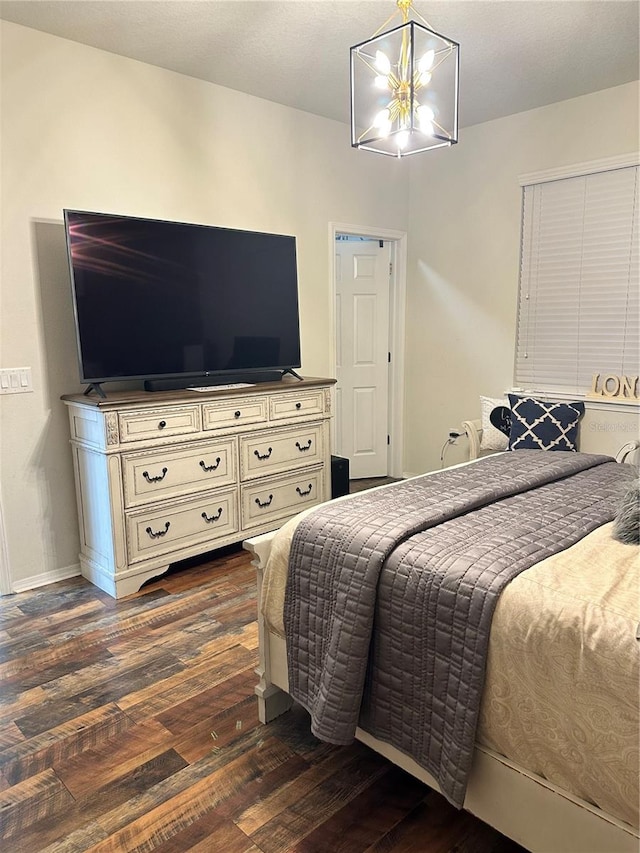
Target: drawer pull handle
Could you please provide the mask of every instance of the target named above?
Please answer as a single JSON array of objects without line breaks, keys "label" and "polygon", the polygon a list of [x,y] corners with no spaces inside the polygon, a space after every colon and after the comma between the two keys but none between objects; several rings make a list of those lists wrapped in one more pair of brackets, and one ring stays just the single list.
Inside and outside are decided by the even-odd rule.
[{"label": "drawer pull handle", "polygon": [[272,447],[269,447],[268,452],[265,454],[261,455],[259,451],[258,450],[254,450],[254,454],[260,461],[268,459],[271,456],[272,452]]},{"label": "drawer pull handle", "polygon": [[156,476],[150,476],[148,471],[143,471],[143,476],[148,483],[154,483],[159,482],[163,480],[168,470],[166,467],[164,467],[161,474]]},{"label": "drawer pull handle", "polygon": [[259,498],[255,497],[255,503],[261,508],[265,508],[269,506],[272,502],[273,498],[273,494],[270,494],[268,500],[264,502],[261,502]]},{"label": "drawer pull handle", "polygon": [[302,402],[298,402],[295,404],[295,408],[298,410],[301,409],[302,404],[300,403]]},{"label": "drawer pull handle", "polygon": [[301,446],[299,442],[296,442],[296,446],[300,452],[304,452],[309,450],[311,447],[312,443],[312,439],[310,438],[307,443],[307,444]]},{"label": "drawer pull handle", "polygon": [[220,519],[223,511],[223,507],[219,507],[217,513],[211,516],[207,516],[207,512],[202,512],[201,516],[205,521],[207,523],[211,523],[215,522]]},{"label": "drawer pull handle", "polygon": [[239,410],[235,411],[234,416],[236,418],[240,418],[241,416],[241,412],[242,411]]},{"label": "drawer pull handle", "polygon": [[203,459],[199,463],[200,467],[206,472],[210,472],[216,470],[219,466],[221,462],[221,458],[217,456],[215,463],[211,465],[207,466]]},{"label": "drawer pull handle", "polygon": [[166,426],[167,425],[165,420],[161,420],[158,424],[158,429],[164,429]]},{"label": "drawer pull handle", "polygon": [[299,495],[300,497],[309,495],[311,493],[312,489],[312,484],[309,484],[308,490],[304,491],[299,488],[301,487],[296,487],[296,491]]},{"label": "drawer pull handle", "polygon": [[170,523],[168,520],[165,524],[164,530],[159,530],[161,531],[154,532],[151,527],[146,527],[146,532],[150,538],[154,539],[159,538],[165,536],[168,531],[170,527]]}]

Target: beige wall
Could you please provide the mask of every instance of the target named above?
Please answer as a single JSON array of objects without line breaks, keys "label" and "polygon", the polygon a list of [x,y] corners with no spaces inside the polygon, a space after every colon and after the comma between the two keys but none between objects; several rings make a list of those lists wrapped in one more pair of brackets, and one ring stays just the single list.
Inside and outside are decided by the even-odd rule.
[{"label": "beige wall", "polygon": [[[636,151],[639,147],[638,84],[633,83],[486,123],[462,129],[458,146],[410,159],[410,214],[407,313],[405,438],[405,470],[416,473],[439,467],[440,451],[449,429],[464,419],[480,417],[479,395],[498,396],[512,384],[518,278],[521,202],[520,175]],[[582,450],[610,453],[637,435],[638,417],[627,412],[589,411],[582,428]],[[447,453],[447,462],[460,461],[465,443]]]},{"label": "beige wall", "polygon": [[0,397],[0,483],[12,577],[18,587],[37,576],[75,571],[78,551],[78,532],[65,406],[59,401],[60,394],[81,390],[78,376],[61,210],[68,207],[213,224],[297,235],[299,266],[303,371],[309,375],[325,375],[330,366],[328,222],[332,221],[406,231],[407,164],[352,150],[344,125],[2,21],[2,134],[2,274],[0,294],[0,366],[32,366],[34,393]]}]

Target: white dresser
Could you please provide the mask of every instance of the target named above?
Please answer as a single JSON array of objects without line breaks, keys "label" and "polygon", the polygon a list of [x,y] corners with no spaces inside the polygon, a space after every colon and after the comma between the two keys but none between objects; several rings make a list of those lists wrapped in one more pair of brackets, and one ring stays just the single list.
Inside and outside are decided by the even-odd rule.
[{"label": "white dresser", "polygon": [[137,591],[145,580],[162,574],[172,563],[276,528],[300,510],[330,498],[330,389],[335,380],[320,378],[297,379],[285,377],[282,381],[235,389],[213,387],[204,391],[108,392],[105,399],[80,395],[63,395],[69,413],[80,530],[80,563],[83,576],[115,598]]}]

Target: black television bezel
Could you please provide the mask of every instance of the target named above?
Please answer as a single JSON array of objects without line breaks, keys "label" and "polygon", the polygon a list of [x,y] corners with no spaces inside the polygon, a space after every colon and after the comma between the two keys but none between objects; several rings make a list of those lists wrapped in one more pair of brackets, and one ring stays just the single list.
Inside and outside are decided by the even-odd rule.
[{"label": "black television bezel", "polygon": [[[301,368],[301,350],[299,292],[297,269],[297,242],[294,235],[278,234],[274,232],[265,232],[165,219],[109,213],[71,208],[63,208],[63,218],[68,265],[70,281],[80,382],[88,385],[87,392],[93,388],[103,395],[100,389],[101,383],[116,382],[143,381],[147,390],[163,390],[185,388],[201,380],[200,384],[213,386],[227,382],[246,380],[255,383],[280,379],[287,373],[299,378],[294,368]],[[92,215],[132,221],[152,222],[229,232],[288,238],[293,239],[296,274],[295,300],[296,300],[298,355],[297,362],[252,368],[237,368],[222,370],[148,374],[150,373],[99,377],[87,377],[84,372],[76,294],[76,288],[69,227],[69,214]]]}]

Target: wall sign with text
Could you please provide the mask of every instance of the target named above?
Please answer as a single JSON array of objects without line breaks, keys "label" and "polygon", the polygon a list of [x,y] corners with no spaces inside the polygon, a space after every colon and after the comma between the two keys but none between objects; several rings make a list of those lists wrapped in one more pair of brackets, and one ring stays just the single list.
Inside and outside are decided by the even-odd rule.
[{"label": "wall sign with text", "polygon": [[607,375],[594,374],[592,380],[592,385],[586,397],[594,398],[638,400],[639,384],[639,377],[635,376],[615,375],[611,374]]}]

